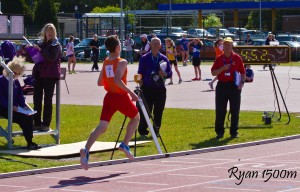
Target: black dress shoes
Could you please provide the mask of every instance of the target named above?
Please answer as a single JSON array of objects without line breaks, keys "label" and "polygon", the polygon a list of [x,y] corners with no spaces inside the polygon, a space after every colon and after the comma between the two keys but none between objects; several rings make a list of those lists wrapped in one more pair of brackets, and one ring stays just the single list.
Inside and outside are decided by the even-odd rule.
[{"label": "black dress shoes", "polygon": [[27,145],[27,149],[30,150],[37,150],[41,148],[42,147],[37,144],[33,142],[32,143]]}]

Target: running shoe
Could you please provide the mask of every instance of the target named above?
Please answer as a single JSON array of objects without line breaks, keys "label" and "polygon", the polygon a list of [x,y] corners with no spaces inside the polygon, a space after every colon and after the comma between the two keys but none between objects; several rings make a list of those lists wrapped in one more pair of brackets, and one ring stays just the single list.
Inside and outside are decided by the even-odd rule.
[{"label": "running shoe", "polygon": [[80,149],[80,160],[81,166],[84,170],[88,170],[88,163],[89,157],[89,153],[85,148],[81,148],[83,149]]},{"label": "running shoe", "polygon": [[169,82],[168,85],[173,85],[173,82]]},{"label": "running shoe", "polygon": [[195,81],[199,79],[198,78],[194,78],[191,80]]},{"label": "running shoe", "polygon": [[122,151],[126,154],[127,158],[131,159],[129,160],[134,160],[134,157],[130,151],[130,150],[129,146],[126,145],[122,142],[119,146],[119,148],[118,149]]},{"label": "running shoe", "polygon": [[180,85],[182,83],[182,79],[180,79],[179,82]]}]

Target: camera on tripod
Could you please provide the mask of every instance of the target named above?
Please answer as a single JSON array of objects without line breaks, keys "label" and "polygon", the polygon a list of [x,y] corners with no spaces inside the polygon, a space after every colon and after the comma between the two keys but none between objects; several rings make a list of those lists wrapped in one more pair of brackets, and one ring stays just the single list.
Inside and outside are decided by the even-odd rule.
[{"label": "camera on tripod", "polygon": [[272,116],[271,118],[271,113],[266,111],[265,110],[262,116],[262,121],[264,121],[265,125],[267,125],[271,124]]}]

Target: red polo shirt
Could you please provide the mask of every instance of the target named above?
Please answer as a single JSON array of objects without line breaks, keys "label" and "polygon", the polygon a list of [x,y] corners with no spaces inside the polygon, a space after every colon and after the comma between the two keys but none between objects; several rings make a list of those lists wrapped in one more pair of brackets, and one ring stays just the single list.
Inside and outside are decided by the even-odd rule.
[{"label": "red polo shirt", "polygon": [[[221,67],[226,64],[231,64],[230,69],[222,72],[217,76],[218,80],[222,82],[233,82],[234,80],[234,72],[237,71],[241,74],[245,74],[245,70],[242,59],[241,58],[239,55],[233,52],[232,52],[231,56],[228,58],[225,57],[224,54],[223,54],[216,58],[216,59],[211,69],[211,71],[213,71],[220,68]],[[229,74],[231,75],[228,75]]]}]

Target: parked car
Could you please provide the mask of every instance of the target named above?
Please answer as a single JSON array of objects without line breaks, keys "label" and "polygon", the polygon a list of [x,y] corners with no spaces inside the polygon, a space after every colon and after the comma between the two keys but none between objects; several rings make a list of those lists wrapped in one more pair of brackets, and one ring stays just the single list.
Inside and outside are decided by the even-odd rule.
[{"label": "parked car", "polygon": [[171,27],[171,29],[169,28],[168,30],[167,27],[165,27],[161,29],[160,34],[167,34],[167,29],[168,31],[169,29],[168,34],[177,34],[181,35],[185,33],[187,33],[180,27]]},{"label": "parked car", "polygon": [[244,41],[246,38],[247,34],[250,34],[252,40],[257,39],[265,39],[267,38],[266,34],[261,31],[257,30],[244,30],[246,31],[242,31],[240,35],[240,40]]},{"label": "parked car", "polygon": [[286,45],[290,47],[291,55],[291,60],[294,61],[299,61],[300,59],[300,42],[294,41],[281,41],[280,40],[279,45]]},{"label": "parked car", "polygon": [[275,39],[279,41],[293,41],[300,42],[300,35],[290,34],[279,34],[275,36]]},{"label": "parked car", "polygon": [[[89,46],[90,42],[94,39],[92,38],[86,38],[82,40],[79,44],[75,45],[74,49],[75,55],[75,57],[77,53],[78,54],[80,52],[84,51],[86,49],[92,49]],[[104,45],[104,40],[105,42],[106,37],[104,37],[98,36],[98,40],[100,41],[100,45]],[[65,52],[65,49],[64,50]]]},{"label": "parked car", "polygon": [[187,30],[187,33],[188,37],[199,38],[204,38],[202,37],[208,38],[212,38],[216,37],[214,36],[207,31],[206,29],[200,28],[191,28]]},{"label": "parked car", "polygon": [[227,29],[223,28],[210,28],[208,29],[207,30],[207,31],[216,37],[221,37],[223,38],[230,37],[234,40],[238,37],[234,34],[230,33]]},{"label": "parked car", "polygon": [[[267,40],[264,39],[253,39],[253,45],[248,45],[251,46],[261,46],[265,45],[265,41]],[[243,41],[235,41],[236,43],[236,45],[245,45],[245,42]]]},{"label": "parked car", "polygon": [[238,36],[239,36],[239,34],[243,31],[248,30],[245,28],[233,27],[229,27],[228,30],[229,32]]},{"label": "parked car", "polygon": [[[80,61],[85,60],[91,60],[92,52],[92,50],[90,49],[85,49],[85,50],[80,52],[76,54],[76,59]],[[109,53],[106,48],[105,45],[101,45],[99,49],[99,57],[98,55],[99,61],[103,61],[108,55]],[[136,61],[138,60],[138,54],[137,52],[133,52],[133,60]],[[126,48],[127,47],[123,46],[123,49],[121,53],[121,57],[124,58],[125,58],[125,52]]]}]

